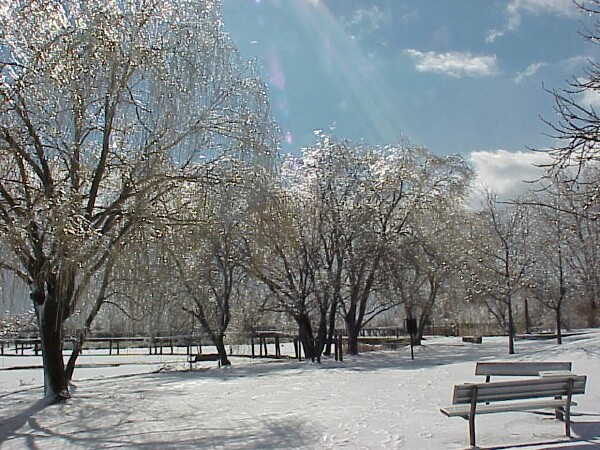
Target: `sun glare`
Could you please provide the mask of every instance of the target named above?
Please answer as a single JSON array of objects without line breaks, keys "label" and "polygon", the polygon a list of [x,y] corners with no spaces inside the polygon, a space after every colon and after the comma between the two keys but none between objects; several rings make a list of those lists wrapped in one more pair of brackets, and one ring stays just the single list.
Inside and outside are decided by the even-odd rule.
[{"label": "sun glare", "polygon": [[[358,105],[354,113],[365,126],[377,131],[378,137],[383,141],[389,140],[389,136],[400,136],[404,134],[413,134],[417,127],[410,115],[403,111],[399,103],[397,90],[393,89],[370,58],[359,47],[360,43],[353,38],[328,9],[326,5],[318,0],[307,0],[303,2],[291,2],[309,35],[314,40],[311,44],[319,53],[321,61],[331,76],[337,78],[340,89],[353,99],[352,103]],[[340,112],[345,110],[340,106]]]}]

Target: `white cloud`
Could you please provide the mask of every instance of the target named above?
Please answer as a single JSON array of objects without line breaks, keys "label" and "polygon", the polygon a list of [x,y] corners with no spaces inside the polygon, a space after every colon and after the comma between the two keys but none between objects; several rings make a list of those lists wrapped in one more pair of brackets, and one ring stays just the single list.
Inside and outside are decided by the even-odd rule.
[{"label": "white cloud", "polygon": [[594,60],[590,56],[584,55],[578,55],[566,59],[561,61],[561,64],[571,73],[579,69],[583,66],[587,65],[590,60]]},{"label": "white cloud", "polygon": [[489,30],[485,40],[486,43],[490,43],[494,42],[497,38],[504,36],[507,30],[506,29],[500,30],[496,29],[493,29]]},{"label": "white cloud", "polygon": [[492,190],[501,198],[506,200],[515,198],[532,188],[532,182],[539,180],[543,176],[545,169],[539,165],[548,164],[551,160],[547,153],[530,151],[526,152],[511,152],[504,150],[494,151],[475,151],[470,154],[469,161],[475,170],[476,176],[473,185],[475,191],[470,202],[473,207],[477,207],[482,198],[481,194],[486,190]]},{"label": "white cloud", "polygon": [[503,28],[490,30],[486,38],[486,43],[494,42],[497,38],[501,37],[508,32],[516,30],[520,26],[523,13],[538,14],[551,14],[559,16],[572,17],[576,17],[579,11],[577,7],[572,0],[513,0],[506,6],[506,11],[508,16],[508,20],[506,24]]},{"label": "white cloud", "polygon": [[499,73],[496,56],[477,56],[467,52],[450,52],[446,53],[424,52],[413,49],[408,49],[403,52],[408,55],[416,62],[415,67],[418,71],[443,74],[458,78],[468,76],[472,77],[491,76]]},{"label": "white cloud", "polygon": [[375,30],[380,28],[385,19],[385,17],[383,13],[378,6],[372,6],[369,8],[359,8],[354,11],[354,14],[350,22],[351,25],[358,25],[367,26]]},{"label": "white cloud", "polygon": [[590,89],[587,89],[581,93],[580,96],[579,102],[582,107],[587,108],[591,107],[596,110],[600,110],[600,93],[597,92]]},{"label": "white cloud", "polygon": [[515,78],[512,80],[516,83],[521,83],[524,79],[532,76],[536,74],[540,68],[546,65],[546,63],[542,62],[538,62],[536,63],[530,64],[523,72],[519,72]]},{"label": "white cloud", "polygon": [[520,10],[528,11],[535,14],[544,13],[553,13],[551,14],[574,17],[578,14],[578,8],[572,0],[512,0],[510,4],[507,7],[509,11],[513,11],[516,13]]},{"label": "white cloud", "polygon": [[342,18],[342,24],[350,32],[351,37],[359,39],[378,30],[391,22],[392,18],[391,13],[386,11],[382,11],[378,6],[374,5],[369,7],[360,7],[354,10],[353,16],[349,18],[345,17]]}]

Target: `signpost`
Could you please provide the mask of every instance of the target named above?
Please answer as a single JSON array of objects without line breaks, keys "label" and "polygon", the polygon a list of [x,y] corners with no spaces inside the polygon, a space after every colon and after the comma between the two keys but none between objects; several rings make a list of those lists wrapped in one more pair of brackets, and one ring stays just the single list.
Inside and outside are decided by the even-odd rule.
[{"label": "signpost", "polygon": [[417,332],[417,320],[412,318],[406,318],[405,321],[405,332],[409,333],[411,338],[410,340],[411,354],[411,359],[414,360],[414,352],[413,347],[414,343],[414,339]]}]

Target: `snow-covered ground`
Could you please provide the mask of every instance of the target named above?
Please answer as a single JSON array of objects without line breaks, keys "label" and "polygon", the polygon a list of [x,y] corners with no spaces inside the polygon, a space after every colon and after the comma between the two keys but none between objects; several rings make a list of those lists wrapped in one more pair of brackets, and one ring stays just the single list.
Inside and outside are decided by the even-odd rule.
[{"label": "snow-covered ground", "polygon": [[572,440],[564,436],[564,426],[549,413],[518,412],[477,416],[477,439],[480,447],[502,449],[600,449],[600,330],[593,330],[567,338],[561,347],[548,340],[517,340],[517,355],[508,356],[506,338],[484,338],[483,344],[463,344],[459,338],[428,338],[422,347],[415,348],[415,360],[411,360],[409,350],[364,353],[357,357],[346,357],[342,363],[327,359],[321,364],[283,360],[232,358],[233,366],[219,369],[214,362],[198,363],[195,371],[188,371],[185,355],[149,355],[142,350],[119,355],[84,354],[75,373],[73,398],[65,404],[44,407],[38,400],[42,397],[41,377],[40,358],[33,356],[0,356],[0,449],[95,449],[100,448],[163,449],[338,449],[468,449],[468,424],[462,418],[446,418],[438,408],[450,404],[452,387],[456,383],[482,380],[474,375],[475,362],[482,360],[541,360],[572,361],[574,372],[588,375],[587,393],[577,398],[578,406],[574,408]]}]

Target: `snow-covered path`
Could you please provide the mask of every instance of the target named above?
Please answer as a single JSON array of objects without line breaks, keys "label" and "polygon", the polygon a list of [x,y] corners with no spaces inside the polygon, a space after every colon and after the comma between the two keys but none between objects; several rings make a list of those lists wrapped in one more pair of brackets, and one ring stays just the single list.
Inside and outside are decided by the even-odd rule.
[{"label": "snow-covered path", "polygon": [[575,372],[588,375],[588,393],[579,397],[573,420],[573,440],[563,436],[563,424],[555,420],[552,414],[510,413],[488,415],[477,418],[478,443],[483,447],[529,449],[583,449],[600,448],[600,332],[595,331],[569,338],[560,347],[549,341],[517,340],[517,355],[507,357],[505,338],[484,338],[484,344],[464,344],[457,338],[430,338],[418,349],[412,362],[408,351],[366,353],[340,362],[326,361],[321,365],[304,362],[233,358],[233,367],[217,369],[214,363],[204,363],[194,372],[174,369],[185,367],[185,356],[89,356],[89,361],[106,364],[120,362],[119,366],[87,367],[76,370],[75,394],[67,404],[45,407],[37,402],[42,393],[39,369],[5,370],[23,360],[19,357],[0,356],[0,449],[86,449],[103,448],[160,449],[338,449],[459,449],[468,447],[467,422],[459,418],[447,418],[439,412],[439,406],[449,404],[453,384],[477,379],[474,374],[474,362],[480,360],[572,360]]}]

